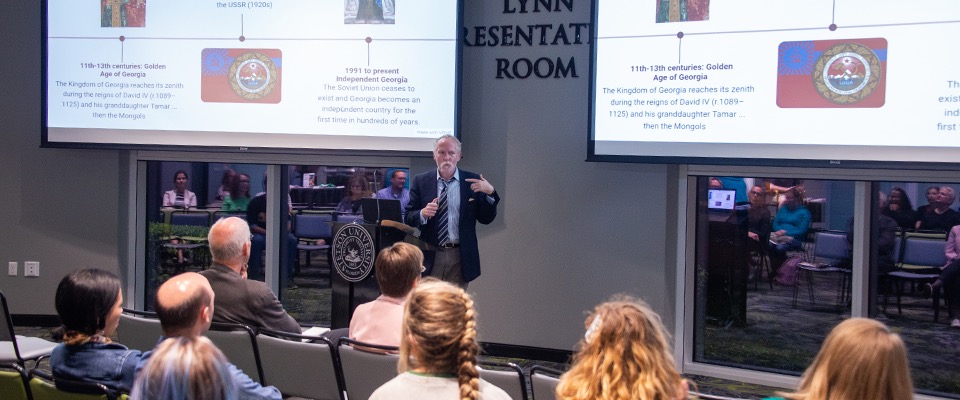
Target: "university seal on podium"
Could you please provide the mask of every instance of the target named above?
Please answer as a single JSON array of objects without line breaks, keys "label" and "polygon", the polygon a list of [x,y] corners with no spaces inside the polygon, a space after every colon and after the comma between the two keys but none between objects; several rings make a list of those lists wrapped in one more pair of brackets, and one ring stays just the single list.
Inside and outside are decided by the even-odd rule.
[{"label": "university seal on podium", "polygon": [[869,47],[856,43],[844,43],[833,46],[822,53],[814,65],[814,87],[823,98],[835,104],[853,104],[858,103],[871,95],[877,87],[881,79],[881,65],[878,57]]},{"label": "university seal on podium", "polygon": [[364,279],[369,275],[373,268],[375,252],[375,244],[371,236],[363,226],[351,223],[343,225],[334,235],[331,249],[334,268],[341,277],[350,282],[358,282]]},{"label": "university seal on podium", "polygon": [[279,76],[276,65],[270,58],[259,52],[249,52],[236,57],[230,67],[228,75],[231,87],[237,95],[249,100],[261,99],[271,93],[276,85]]}]

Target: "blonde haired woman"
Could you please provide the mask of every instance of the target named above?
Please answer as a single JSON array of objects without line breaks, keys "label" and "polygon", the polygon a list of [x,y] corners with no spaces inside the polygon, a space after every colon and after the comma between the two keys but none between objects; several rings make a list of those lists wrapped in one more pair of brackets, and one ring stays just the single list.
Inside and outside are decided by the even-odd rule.
[{"label": "blonde haired woman", "polygon": [[561,377],[556,392],[558,399],[571,400],[595,400],[633,399],[640,400],[663,399],[684,399],[687,395],[687,384],[676,369],[668,343],[668,337],[659,317],[642,301],[624,296],[617,296],[612,300],[598,305],[586,321],[587,330],[570,370]]},{"label": "blonde haired woman", "polygon": [[498,400],[511,398],[503,390],[480,379],[476,365],[479,348],[476,337],[476,315],[471,297],[461,289],[448,283],[429,278],[413,289],[405,306],[398,370],[401,374],[376,390],[371,396],[371,400],[391,399]]},{"label": "blonde haired woman", "polygon": [[220,350],[214,346],[210,340],[203,336],[184,336],[166,339],[158,345],[152,356],[139,373],[130,396],[133,399],[173,400],[187,399],[226,400],[235,400],[239,398],[237,386],[230,371],[228,362]]},{"label": "blonde haired woman", "polygon": [[900,336],[890,331],[888,327],[881,322],[864,318],[850,318],[837,325],[827,337],[813,362],[804,373],[797,391],[792,393],[779,393],[784,398],[794,400],[860,400],[864,399],[909,400],[913,398],[913,389],[906,348]]}]

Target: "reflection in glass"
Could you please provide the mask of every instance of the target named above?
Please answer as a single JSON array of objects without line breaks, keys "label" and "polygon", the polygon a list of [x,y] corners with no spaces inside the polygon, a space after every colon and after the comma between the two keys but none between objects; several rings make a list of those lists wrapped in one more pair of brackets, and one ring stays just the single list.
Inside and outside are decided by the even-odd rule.
[{"label": "reflection in glass", "polygon": [[[272,225],[268,218],[267,207],[273,196],[267,196],[267,165],[226,163],[147,161],[145,208],[147,225],[146,247],[144,254],[146,264],[145,303],[147,309],[152,309],[154,295],[160,284],[170,277],[186,271],[198,271],[208,268],[211,261],[205,237],[212,222],[225,217],[243,218],[251,225],[251,259],[248,264],[249,279],[266,280],[266,241]],[[315,216],[336,219],[336,206],[348,195],[347,185],[351,180],[365,182],[361,192],[371,193],[390,186],[393,168],[309,165],[289,165],[284,167],[288,191],[283,207],[289,211],[280,242],[279,297],[290,314],[301,324],[329,326],[331,321],[329,252],[325,246],[330,243],[330,233],[298,232],[294,224],[298,215]]]},{"label": "reflection in glass", "polygon": [[[871,248],[879,253],[878,274],[871,286],[871,317],[881,320],[904,338],[908,348],[914,385],[918,392],[956,398],[960,393],[960,348],[956,344],[960,334],[960,321],[953,327],[953,320],[957,318],[960,299],[959,265],[955,264],[960,234],[960,222],[956,218],[955,188],[960,184],[933,182],[877,182],[878,227],[871,237]],[[891,249],[884,255],[887,245]]]},{"label": "reflection in glass", "polygon": [[[850,230],[853,211],[853,182],[757,177],[699,177],[697,181],[695,302],[694,361],[799,375],[811,361],[827,332],[835,325],[850,315]],[[729,194],[735,200],[731,203],[726,201]]]}]

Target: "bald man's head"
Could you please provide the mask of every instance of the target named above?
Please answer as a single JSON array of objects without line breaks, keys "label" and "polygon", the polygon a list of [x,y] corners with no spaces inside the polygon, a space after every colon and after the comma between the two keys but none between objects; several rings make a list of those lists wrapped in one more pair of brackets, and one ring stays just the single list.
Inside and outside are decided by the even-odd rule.
[{"label": "bald man's head", "polygon": [[202,275],[192,272],[187,272],[173,277],[162,284],[158,290],[155,302],[155,307],[166,337],[197,335],[208,330],[213,315],[214,293],[207,279]]},{"label": "bald man's head", "polygon": [[231,217],[218,220],[210,229],[208,235],[208,242],[211,252],[214,261],[224,264],[229,264],[239,261],[246,262],[249,255],[249,245],[251,238],[249,227],[247,222],[237,217]]}]

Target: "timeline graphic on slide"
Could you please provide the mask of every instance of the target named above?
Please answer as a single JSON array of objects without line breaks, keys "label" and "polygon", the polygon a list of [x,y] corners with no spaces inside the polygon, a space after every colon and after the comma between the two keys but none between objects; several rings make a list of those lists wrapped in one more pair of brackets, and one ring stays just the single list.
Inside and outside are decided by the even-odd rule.
[{"label": "timeline graphic on slide", "polygon": [[133,135],[138,131],[232,132],[389,137],[434,137],[454,131],[456,97],[457,1],[335,0],[329,1],[281,0],[253,1],[199,0],[47,0],[47,116],[50,135],[69,141],[69,135],[86,129],[126,131]]},{"label": "timeline graphic on slide", "polygon": [[954,49],[960,33],[960,1],[934,0],[917,3],[858,0],[761,1],[659,0],[653,1],[605,0],[596,2],[597,26],[593,116],[593,132],[598,154],[623,154],[623,142],[909,146],[960,146],[960,56]]}]

